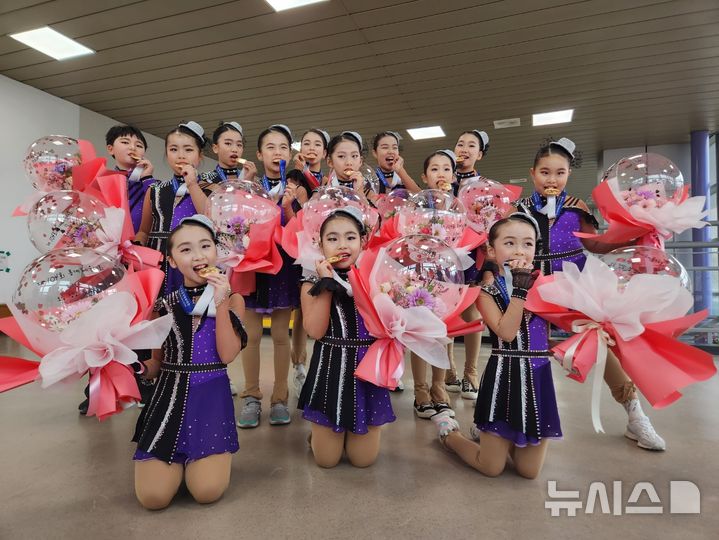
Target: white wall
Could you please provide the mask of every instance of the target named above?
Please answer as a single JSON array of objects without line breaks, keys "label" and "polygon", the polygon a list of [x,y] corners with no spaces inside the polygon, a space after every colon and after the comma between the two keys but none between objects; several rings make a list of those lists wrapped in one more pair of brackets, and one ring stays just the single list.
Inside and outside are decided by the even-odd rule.
[{"label": "white wall", "polygon": [[[106,156],[104,137],[108,128],[119,122],[3,76],[0,77],[0,162],[2,169],[0,176],[0,251],[8,251],[12,254],[6,259],[11,272],[0,272],[0,304],[9,303],[21,272],[30,261],[39,255],[28,239],[25,217],[11,217],[12,211],[32,193],[33,189],[23,170],[22,160],[29,145],[35,140],[45,135],[56,134],[89,140],[95,147],[98,156]],[[155,167],[155,178],[168,179],[171,173],[164,162],[164,142],[159,138],[145,133],[149,148],[147,155]],[[215,162],[206,158],[202,169],[215,167]],[[110,158],[107,165],[115,165]]]}]

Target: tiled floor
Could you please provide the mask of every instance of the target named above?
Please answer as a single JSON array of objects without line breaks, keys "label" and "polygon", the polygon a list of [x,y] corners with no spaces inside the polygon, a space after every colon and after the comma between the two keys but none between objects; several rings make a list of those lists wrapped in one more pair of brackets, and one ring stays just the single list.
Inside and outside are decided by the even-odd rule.
[{"label": "tiled floor", "polygon": [[[565,439],[551,444],[545,468],[538,481],[523,480],[510,469],[497,479],[486,478],[458,461],[438,445],[432,423],[415,418],[412,409],[411,373],[405,373],[406,392],[392,395],[398,421],[384,429],[381,456],[372,468],[360,470],[343,463],[333,471],[316,468],[306,445],[308,427],[295,410],[291,426],[269,426],[266,403],[260,428],[240,432],[241,451],[234,456],[232,483],[222,501],[203,508],[182,492],[167,511],[143,511],[134,498],[131,436],[138,410],[132,409],[103,423],[76,414],[83,387],[79,382],[42,391],[37,383],[0,395],[0,539],[51,539],[242,538],[394,538],[472,539],[483,538],[611,538],[620,540],[666,538],[717,538],[719,523],[719,378],[688,389],[684,398],[666,410],[649,411],[657,429],[667,441],[668,451],[660,453],[645,452],[623,437],[625,414],[604,388],[602,408],[606,434],[594,434],[589,417],[589,387],[564,378],[555,365],[555,379]],[[582,508],[576,517],[551,517],[545,506],[549,480],[557,480],[559,490],[577,489],[584,504],[592,481],[606,485],[609,505],[614,510],[613,481],[621,481],[623,505],[637,482],[652,482],[661,501],[662,515],[602,514],[599,503],[591,516]],[[676,480],[693,481],[701,490],[701,515],[669,515],[669,482]],[[455,399],[458,418],[466,432],[472,415],[472,402]],[[269,395],[272,373],[271,360],[262,367],[263,390]],[[232,379],[241,386],[241,367],[238,362],[229,369]],[[12,348],[6,338],[0,338],[0,354]],[[262,353],[270,359],[269,338],[264,339]],[[645,492],[638,504],[649,502]]]}]

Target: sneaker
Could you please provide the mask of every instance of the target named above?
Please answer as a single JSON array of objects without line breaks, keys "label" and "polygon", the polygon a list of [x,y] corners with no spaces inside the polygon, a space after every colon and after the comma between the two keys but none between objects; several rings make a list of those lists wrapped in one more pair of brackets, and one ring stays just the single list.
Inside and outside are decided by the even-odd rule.
[{"label": "sneaker", "polygon": [[231,379],[229,382],[229,384],[232,396],[237,396],[239,392],[237,388]]},{"label": "sneaker", "polygon": [[480,440],[480,436],[481,432],[474,423],[472,423],[469,430],[470,436],[474,441],[479,442]]},{"label": "sneaker", "polygon": [[449,404],[444,402],[437,402],[433,403],[434,410],[435,409],[437,414],[444,413],[446,410],[453,419],[455,416],[455,411],[451,408]]},{"label": "sneaker", "polygon": [[272,425],[285,425],[290,423],[291,419],[289,410],[286,403],[281,402],[277,402],[271,406],[269,423]]},{"label": "sneaker", "polygon": [[624,436],[637,442],[637,446],[646,450],[659,451],[664,451],[666,448],[666,442],[656,432],[651,423],[650,419],[646,416],[643,416],[629,420]]},{"label": "sneaker", "polygon": [[478,390],[467,378],[463,378],[461,382],[461,397],[465,399],[476,400],[478,397]]},{"label": "sneaker", "polygon": [[447,382],[446,380],[445,385],[445,389],[449,392],[455,393],[459,393],[461,390],[461,384],[460,380],[456,379],[455,380]]},{"label": "sneaker", "polygon": [[398,386],[394,389],[389,391],[394,392],[402,392],[405,388],[403,383],[401,380],[398,382]]},{"label": "sneaker", "polygon": [[261,409],[261,403],[257,398],[249,397],[244,399],[244,405],[241,411],[237,422],[237,426],[243,429],[254,428],[259,425]]},{"label": "sneaker", "polygon": [[306,370],[304,364],[295,364],[294,369],[293,380],[294,386],[297,396],[299,396],[306,380]]},{"label": "sneaker", "polygon": [[439,440],[443,447],[451,451],[446,445],[445,441],[449,434],[454,431],[459,431],[460,427],[457,421],[449,415],[449,411],[444,411],[444,412],[436,414],[431,418],[432,421],[435,425],[438,431]]},{"label": "sneaker", "polygon": [[428,403],[417,404],[416,399],[414,402],[414,409],[416,414],[419,418],[423,418],[428,419],[435,415],[438,411],[433,407],[432,403],[426,402]]}]

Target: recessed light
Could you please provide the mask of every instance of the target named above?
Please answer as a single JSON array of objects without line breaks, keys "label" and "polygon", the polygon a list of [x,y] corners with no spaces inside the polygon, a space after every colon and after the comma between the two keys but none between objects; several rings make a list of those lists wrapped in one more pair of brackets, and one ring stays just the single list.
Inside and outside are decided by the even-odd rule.
[{"label": "recessed light", "polygon": [[10,35],[10,37],[49,56],[58,60],[62,60],[70,58],[94,53],[94,51],[49,27],[43,27],[37,29]]},{"label": "recessed light", "polygon": [[277,12],[290,9],[320,2],[328,0],[267,0],[268,4],[270,4],[273,8]]},{"label": "recessed light", "polygon": [[291,148],[296,151],[300,151],[301,147],[301,142],[297,141],[296,141],[291,144]]},{"label": "recessed light", "polygon": [[527,178],[516,178],[508,180],[511,185],[512,184],[526,183],[527,182]]},{"label": "recessed light", "polygon": [[539,126],[572,122],[573,115],[573,109],[569,109],[567,110],[563,110],[545,113],[533,114],[533,126]]},{"label": "recessed light", "polygon": [[442,130],[441,126],[429,126],[420,128],[407,129],[407,131],[413,140],[420,140],[434,138],[444,137],[445,135],[444,131]]},{"label": "recessed light", "polygon": [[522,124],[520,118],[512,118],[499,120],[494,121],[494,129],[502,129],[507,128],[518,127]]}]

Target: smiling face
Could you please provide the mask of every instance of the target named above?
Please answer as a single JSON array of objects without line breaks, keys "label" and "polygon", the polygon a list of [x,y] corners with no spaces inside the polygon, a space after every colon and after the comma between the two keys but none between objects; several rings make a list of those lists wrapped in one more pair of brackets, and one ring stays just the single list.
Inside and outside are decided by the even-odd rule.
[{"label": "smiling face", "polygon": [[461,172],[469,172],[473,170],[477,161],[482,159],[484,153],[480,150],[481,143],[477,135],[473,133],[464,133],[459,138],[456,144],[454,151],[458,158],[458,170]]},{"label": "smiling face", "polygon": [[[107,145],[107,151],[115,160],[119,168],[125,170],[129,170],[133,168],[139,159],[143,158],[146,150],[145,145],[141,140],[134,135],[123,135],[114,140],[112,145]],[[139,158],[134,160],[133,156]]]},{"label": "smiling face", "polygon": [[328,219],[323,226],[320,242],[320,248],[325,258],[339,256],[345,258],[332,265],[336,268],[341,269],[348,269],[355,263],[361,251],[363,241],[356,221],[348,217],[339,216],[335,216]]},{"label": "smiling face", "polygon": [[285,160],[287,163],[290,159],[290,142],[284,134],[280,132],[271,131],[264,136],[260,148],[257,153],[257,159],[262,161],[265,170],[265,174],[269,177],[276,178],[280,176],[280,160]]},{"label": "smiling face", "polygon": [[571,170],[570,165],[566,157],[560,154],[556,153],[544,156],[538,159],[536,165],[530,171],[535,189],[540,195],[546,195],[547,188],[554,188],[560,192],[565,189]]},{"label": "smiling face", "polygon": [[333,148],[332,153],[328,158],[328,165],[336,172],[337,176],[340,180],[348,180],[347,172],[354,171],[358,171],[362,163],[362,158],[359,146],[356,142],[348,140],[342,140]]},{"label": "smiling face", "polygon": [[520,260],[529,264],[533,262],[535,253],[536,239],[536,235],[534,227],[525,221],[515,220],[511,219],[498,225],[498,229],[495,236],[487,247],[488,256],[494,260],[500,268],[507,262],[514,260]]},{"label": "smiling face", "polygon": [[300,151],[305,158],[310,168],[318,168],[321,164],[322,160],[326,158],[325,142],[323,138],[315,132],[309,131],[303,137],[301,141],[301,147]]},{"label": "smiling face", "polygon": [[454,174],[452,162],[448,156],[440,154],[436,154],[430,158],[426,169],[422,176],[423,181],[432,189],[441,189],[440,184],[449,184],[453,182]]},{"label": "smiling face", "polygon": [[244,146],[242,135],[233,129],[228,129],[221,134],[218,139],[216,144],[213,144],[212,149],[218,156],[218,161],[221,167],[226,168],[234,168],[238,166],[237,160],[243,156]]},{"label": "smiling face", "polygon": [[196,141],[192,136],[181,133],[174,132],[168,135],[166,145],[166,158],[169,166],[177,176],[181,174],[181,165],[191,165],[198,168],[201,158],[201,153]]},{"label": "smiling face", "polygon": [[386,135],[377,141],[377,148],[373,150],[373,155],[381,169],[385,171],[391,171],[394,163],[399,156],[399,144],[396,138],[391,135]]},{"label": "smiling face", "polygon": [[208,280],[198,273],[202,270],[215,265],[217,258],[217,251],[216,246],[209,231],[203,226],[191,224],[186,224],[172,234],[168,262],[172,268],[178,269],[183,274],[185,287],[194,287],[205,284]]}]

